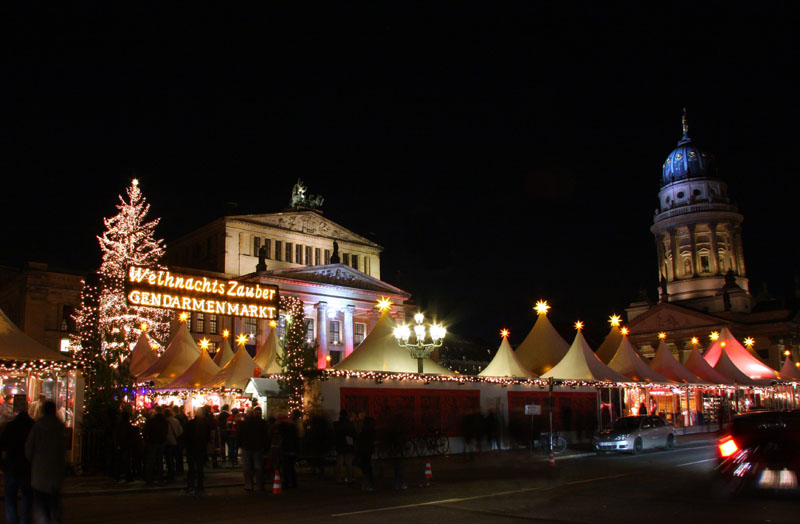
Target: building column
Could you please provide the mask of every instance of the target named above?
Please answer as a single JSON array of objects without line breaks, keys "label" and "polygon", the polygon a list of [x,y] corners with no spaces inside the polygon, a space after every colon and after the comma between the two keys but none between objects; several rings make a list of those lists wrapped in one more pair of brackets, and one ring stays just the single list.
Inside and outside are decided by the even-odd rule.
[{"label": "building column", "polygon": [[668,279],[668,275],[666,274],[665,256],[663,243],[663,239],[662,235],[656,235],[656,240],[657,256],[658,264],[659,284],[662,278]]},{"label": "building column", "polygon": [[353,318],[355,309],[355,305],[349,304],[344,309],[343,329],[345,350],[345,358],[351,354],[354,348],[354,329]]},{"label": "building column", "polygon": [[711,267],[710,267],[712,274],[716,275],[719,274],[719,256],[717,242],[717,223],[709,223],[710,233],[710,263]]},{"label": "building column", "polygon": [[318,369],[323,369],[328,366],[327,357],[329,355],[328,344],[328,332],[327,303],[323,301],[317,303],[316,307],[317,311],[317,338],[318,348],[317,352],[318,364]]},{"label": "building column", "polygon": [[733,241],[736,248],[736,261],[738,269],[738,276],[744,276],[746,275],[744,258],[743,253],[743,247],[741,233],[741,227],[737,224],[733,231]]},{"label": "building column", "polygon": [[698,258],[696,240],[696,224],[690,224],[687,228],[690,236],[691,246],[692,276],[696,277],[698,274]]},{"label": "building column", "polygon": [[671,245],[672,261],[672,265],[674,280],[678,280],[678,271],[682,271],[679,254],[679,237],[677,229],[674,229],[671,235]]}]

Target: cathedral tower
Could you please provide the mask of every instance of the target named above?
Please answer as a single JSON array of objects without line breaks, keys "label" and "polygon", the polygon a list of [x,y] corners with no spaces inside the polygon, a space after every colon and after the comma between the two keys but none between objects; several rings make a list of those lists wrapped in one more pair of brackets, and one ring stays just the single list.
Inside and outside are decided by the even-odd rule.
[{"label": "cathedral tower", "polygon": [[742,216],[729,197],[727,185],[719,176],[716,161],[711,154],[700,149],[689,136],[685,109],[682,117],[683,136],[663,164],[658,208],[651,229],[656,241],[661,301],[672,302],[698,310],[712,313],[722,311],[749,312],[752,302],[746,277],[741,235]]}]

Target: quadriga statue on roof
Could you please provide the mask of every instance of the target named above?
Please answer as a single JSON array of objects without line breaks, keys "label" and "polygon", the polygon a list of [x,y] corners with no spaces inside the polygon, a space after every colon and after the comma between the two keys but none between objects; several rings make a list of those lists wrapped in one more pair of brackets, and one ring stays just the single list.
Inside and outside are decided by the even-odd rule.
[{"label": "quadriga statue on roof", "polygon": [[317,209],[321,207],[325,199],[320,195],[307,195],[307,188],[301,179],[298,179],[296,184],[293,186],[291,199],[290,203],[290,207],[305,207],[313,209]]}]

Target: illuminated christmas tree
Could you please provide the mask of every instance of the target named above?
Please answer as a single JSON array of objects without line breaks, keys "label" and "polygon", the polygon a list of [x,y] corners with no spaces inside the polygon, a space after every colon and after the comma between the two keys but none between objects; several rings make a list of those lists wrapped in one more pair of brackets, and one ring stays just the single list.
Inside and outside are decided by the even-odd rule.
[{"label": "illuminated christmas tree", "polygon": [[145,325],[149,337],[162,345],[166,344],[169,334],[169,312],[163,309],[129,306],[126,301],[124,285],[129,266],[134,265],[153,268],[158,266],[165,253],[165,247],[162,239],[155,239],[154,232],[161,218],[146,221],[150,208],[138,185],[138,181],[134,179],[126,190],[127,200],[120,194],[117,215],[103,220],[107,230],[98,238],[103,255],[99,271],[101,289],[99,301],[99,330],[107,341],[111,334],[121,333],[124,344],[119,350],[122,356],[127,356]]},{"label": "illuminated christmas tree", "polygon": [[302,412],[304,407],[303,400],[306,380],[312,377],[316,371],[316,346],[306,343],[306,335],[307,327],[304,321],[304,309],[303,302],[297,297],[282,295],[279,307],[283,313],[286,325],[283,342],[284,354],[278,356],[278,362],[284,370],[279,381],[280,385],[289,396],[288,405],[290,413]]}]

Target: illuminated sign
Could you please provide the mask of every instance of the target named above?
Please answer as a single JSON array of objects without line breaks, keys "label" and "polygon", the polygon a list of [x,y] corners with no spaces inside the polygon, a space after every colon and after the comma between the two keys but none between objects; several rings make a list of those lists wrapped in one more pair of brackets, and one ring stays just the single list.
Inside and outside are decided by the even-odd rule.
[{"label": "illuminated sign", "polygon": [[129,305],[172,309],[230,316],[275,319],[278,313],[278,286],[245,283],[234,280],[223,280],[194,275],[178,274],[165,269],[153,269],[137,266],[130,266],[126,281],[126,297]]}]

